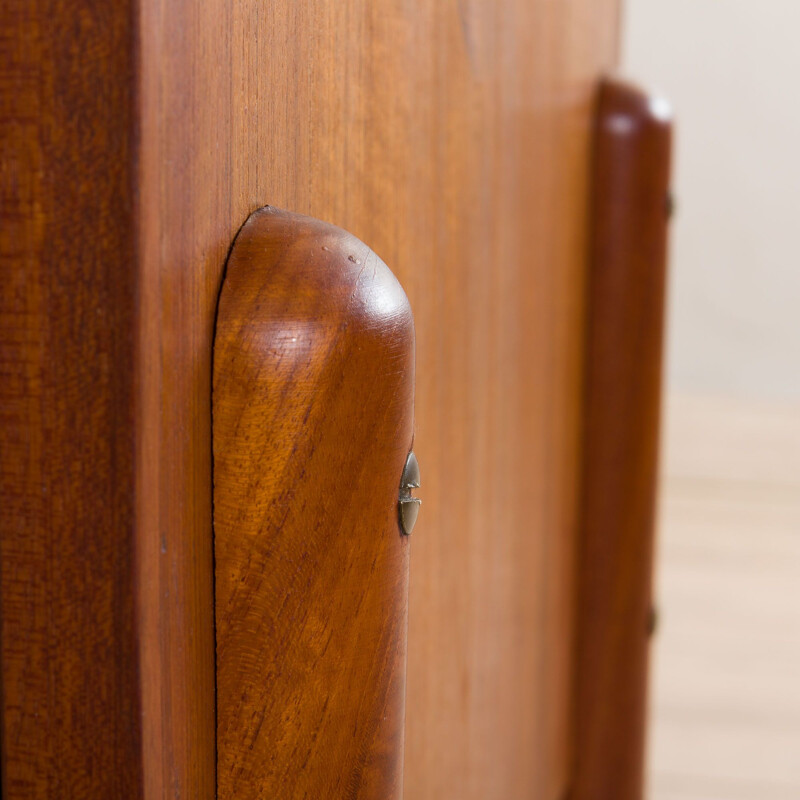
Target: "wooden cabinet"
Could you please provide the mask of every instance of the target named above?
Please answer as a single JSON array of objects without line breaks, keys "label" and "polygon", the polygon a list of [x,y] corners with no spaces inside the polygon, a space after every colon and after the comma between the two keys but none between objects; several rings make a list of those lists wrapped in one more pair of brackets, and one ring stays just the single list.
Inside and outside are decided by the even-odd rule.
[{"label": "wooden cabinet", "polygon": [[[452,0],[269,0],[117,0],[6,0],[0,12],[0,109],[2,173],[1,438],[2,777],[4,798],[213,798],[217,789],[217,728],[227,696],[216,691],[212,486],[212,350],[223,270],[234,236],[251,213],[266,204],[335,224],[367,244],[394,272],[408,296],[416,327],[414,446],[423,473],[422,512],[410,540],[403,795],[414,800],[563,799],[575,782],[579,716],[575,703],[577,620],[593,134],[598,81],[616,63],[618,0]],[[351,785],[340,797],[375,797]]]}]

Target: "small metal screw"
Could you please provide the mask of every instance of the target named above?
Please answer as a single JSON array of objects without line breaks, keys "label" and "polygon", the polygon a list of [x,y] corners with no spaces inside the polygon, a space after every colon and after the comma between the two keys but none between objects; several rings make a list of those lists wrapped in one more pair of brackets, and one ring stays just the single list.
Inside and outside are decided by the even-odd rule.
[{"label": "small metal screw", "polygon": [[673,218],[676,212],[676,202],[675,197],[671,191],[668,191],[665,200],[665,208],[666,218],[669,220]]},{"label": "small metal screw", "polygon": [[398,509],[401,528],[404,534],[410,535],[415,525],[419,512],[421,500],[412,496],[412,490],[420,487],[420,472],[418,462],[413,451],[408,455],[403,472],[400,485]]},{"label": "small metal screw", "polygon": [[646,626],[647,637],[653,637],[657,631],[659,624],[659,612],[657,606],[652,606],[649,611]]}]

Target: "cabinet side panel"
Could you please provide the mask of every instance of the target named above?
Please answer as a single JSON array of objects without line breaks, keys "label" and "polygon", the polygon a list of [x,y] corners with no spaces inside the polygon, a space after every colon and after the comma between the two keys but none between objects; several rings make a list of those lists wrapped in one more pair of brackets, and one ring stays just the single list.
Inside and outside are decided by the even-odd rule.
[{"label": "cabinet side panel", "polygon": [[[410,593],[405,786],[413,800],[563,795],[571,771],[574,565],[581,464],[579,428],[582,410],[584,297],[592,110],[597,77],[616,61],[617,0],[499,0],[495,3],[375,0],[276,0],[142,0],[143,215],[142,348],[148,355],[141,401],[158,423],[143,446],[141,512],[159,591],[192,599],[203,595],[202,570],[181,573],[181,564],[206,564],[211,523],[210,486],[211,350],[214,316],[227,250],[243,219],[266,203],[335,223],[365,241],[397,273],[414,309],[417,335],[416,450],[425,471],[425,506],[416,529]],[[177,750],[183,764],[205,764],[214,720],[182,682],[191,653],[161,644],[146,688],[164,708],[187,706],[193,715]],[[192,617],[198,661],[193,676],[201,698],[214,675],[203,614]],[[178,644],[179,603],[157,613]],[[144,745],[158,756],[167,746],[150,739]],[[196,797],[196,784],[185,784],[184,794]]]}]

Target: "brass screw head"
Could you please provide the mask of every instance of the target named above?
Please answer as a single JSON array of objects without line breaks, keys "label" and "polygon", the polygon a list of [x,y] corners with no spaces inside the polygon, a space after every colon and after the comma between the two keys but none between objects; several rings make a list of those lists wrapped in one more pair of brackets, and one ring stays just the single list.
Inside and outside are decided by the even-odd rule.
[{"label": "brass screw head", "polygon": [[412,450],[407,457],[401,480],[398,505],[400,526],[404,534],[410,535],[418,518],[419,510],[422,501],[411,494],[412,490],[420,487],[420,472],[417,459]]}]

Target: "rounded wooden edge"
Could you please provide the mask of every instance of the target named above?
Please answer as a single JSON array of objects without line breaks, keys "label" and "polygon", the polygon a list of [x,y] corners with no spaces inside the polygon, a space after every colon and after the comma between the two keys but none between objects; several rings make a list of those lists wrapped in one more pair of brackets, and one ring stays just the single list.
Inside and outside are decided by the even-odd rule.
[{"label": "rounded wooden edge", "polygon": [[641,800],[644,788],[644,769],[648,658],[660,398],[672,120],[669,103],[622,80],[607,77],[599,86],[596,108],[591,219],[592,232],[587,287],[587,324],[583,442],[583,484],[578,556],[575,697],[575,775],[570,800]]},{"label": "rounded wooden edge", "polygon": [[620,78],[610,75],[604,77],[599,83],[596,116],[596,122],[601,132],[622,136],[627,136],[640,132],[644,126],[659,131],[669,139],[674,123],[674,112],[671,104],[663,95],[647,92],[637,85]]},{"label": "rounded wooden edge", "polygon": [[[252,797],[253,785],[269,781],[298,781],[294,789],[326,797],[345,773],[361,787],[357,796],[402,797],[402,782],[409,540],[400,531],[397,510],[400,476],[413,439],[414,327],[409,301],[393,273],[361,240],[334,225],[267,206],[253,213],[237,235],[228,260],[218,308],[213,369],[215,526],[217,562],[217,673],[226,709],[247,695],[251,710],[218,713],[218,749],[229,749],[218,771],[219,790],[225,796]],[[251,740],[238,763],[230,748],[249,728],[250,711],[264,714],[263,731],[277,724],[272,700],[262,700],[252,673],[242,696],[236,674],[236,653],[253,620],[252,609],[283,590],[254,581],[248,570],[282,570],[288,562],[297,565],[281,577],[290,584],[272,606],[291,604],[307,590],[311,577],[335,588],[321,605],[319,595],[308,595],[313,612],[351,667],[330,675],[330,663],[317,666],[336,689],[321,713],[313,691],[298,702],[292,682],[280,677],[270,691],[280,705],[285,692],[299,731],[312,731],[316,749],[300,759],[314,774],[300,774],[277,754],[268,769]],[[305,652],[291,642],[305,635],[301,627],[292,633],[270,634],[260,665],[272,675],[285,676],[306,665],[285,660],[285,652]],[[265,506],[277,500],[289,512],[280,525],[262,527],[235,515],[254,496]],[[355,757],[350,748],[339,762],[330,730],[331,718],[360,733]],[[348,670],[363,670],[364,659],[373,659],[355,704],[343,706],[341,698],[352,692]],[[281,451],[261,485],[252,468],[275,445]],[[360,504],[355,517],[351,501],[326,506],[320,498],[334,496],[340,489]],[[251,544],[263,532],[273,537],[267,547]],[[241,594],[245,581],[257,586],[244,602]],[[281,650],[278,668],[268,668],[271,656]],[[374,439],[365,435],[362,425],[375,425]],[[303,582],[295,587],[298,571],[306,570]],[[237,622],[238,614],[248,614],[248,623]],[[286,467],[302,461],[302,472]],[[278,438],[260,437],[266,428]],[[275,562],[273,547],[285,556]],[[304,476],[296,487],[291,476]],[[315,442],[304,441],[307,429]]]},{"label": "rounded wooden edge", "polygon": [[[332,224],[307,216],[286,211],[267,205],[253,212],[237,234],[230,253],[220,295],[217,324],[234,310],[227,305],[247,300],[248,295],[256,294],[259,285],[275,278],[268,272],[283,259],[290,256],[298,272],[287,279],[297,278],[305,295],[321,292],[327,293],[329,302],[337,304],[329,310],[333,313],[343,311],[346,305],[350,322],[358,321],[375,334],[389,336],[396,342],[398,336],[409,339],[413,348],[414,330],[413,317],[408,299],[395,275],[376,253],[354,235]],[[252,267],[259,263],[264,264],[263,271]],[[262,305],[262,313],[269,310]]]}]

